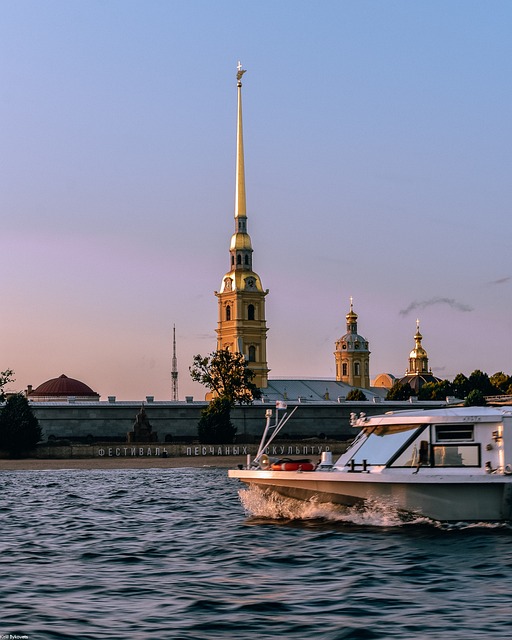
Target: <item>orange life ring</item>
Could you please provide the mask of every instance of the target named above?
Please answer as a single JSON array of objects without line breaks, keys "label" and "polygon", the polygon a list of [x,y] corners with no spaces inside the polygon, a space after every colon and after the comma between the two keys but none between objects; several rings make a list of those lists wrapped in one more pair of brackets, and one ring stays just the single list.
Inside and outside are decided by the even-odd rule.
[{"label": "orange life ring", "polygon": [[316,467],[309,461],[278,461],[271,465],[271,469],[275,471],[313,471]]}]

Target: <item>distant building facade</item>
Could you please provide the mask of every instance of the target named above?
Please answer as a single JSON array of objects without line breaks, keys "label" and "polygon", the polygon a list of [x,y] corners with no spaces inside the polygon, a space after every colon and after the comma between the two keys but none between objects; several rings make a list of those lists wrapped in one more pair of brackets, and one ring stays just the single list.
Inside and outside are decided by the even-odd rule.
[{"label": "distant building facade", "polygon": [[[134,418],[140,410],[140,401],[123,401],[112,400],[96,402],[33,402],[31,406],[43,430],[43,441],[57,441],[63,439],[78,443],[117,442],[132,446],[133,440],[129,443],[127,433],[133,430]],[[282,438],[309,439],[316,436],[339,440],[353,439],[357,432],[350,424],[351,413],[373,415],[392,410],[412,409],[410,401],[390,402],[354,402],[338,401],[333,393],[333,400],[316,400],[314,391],[308,389],[310,381],[296,381],[301,395],[287,401],[287,411],[291,412],[296,405],[298,409],[287,425]],[[198,442],[197,425],[202,411],[208,404],[204,401],[147,401],[143,408],[152,427],[151,433],[146,436],[146,442],[153,442],[156,434],[160,443]],[[267,409],[275,409],[275,404],[270,399],[249,405],[237,405],[232,412],[231,419],[237,430],[236,443],[259,442],[265,423]],[[414,408],[445,406],[444,401],[414,402]],[[290,392],[293,388],[292,381],[285,381]],[[135,438],[139,444],[145,437]]]}]

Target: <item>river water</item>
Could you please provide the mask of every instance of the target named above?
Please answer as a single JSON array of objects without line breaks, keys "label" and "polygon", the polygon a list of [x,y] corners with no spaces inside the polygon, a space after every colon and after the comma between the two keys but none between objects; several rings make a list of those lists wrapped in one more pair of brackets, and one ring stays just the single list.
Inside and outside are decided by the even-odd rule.
[{"label": "river water", "polygon": [[469,640],[475,638],[512,638],[512,528],[507,525],[437,525],[424,521],[402,523],[391,509],[374,504],[364,512],[345,513],[330,507],[268,501],[258,491],[244,490],[238,481],[227,479],[225,470],[211,468],[162,470],[40,471],[0,471],[0,636],[36,640],[89,639],[138,640],[312,638],[320,640],[418,639]]}]

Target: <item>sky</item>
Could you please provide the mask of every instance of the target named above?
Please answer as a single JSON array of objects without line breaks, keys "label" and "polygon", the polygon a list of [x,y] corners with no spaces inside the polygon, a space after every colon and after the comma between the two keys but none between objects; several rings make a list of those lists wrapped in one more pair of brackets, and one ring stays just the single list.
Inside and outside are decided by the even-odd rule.
[{"label": "sky", "polygon": [[171,399],[172,329],[176,327],[180,398],[203,399],[205,390],[189,378],[192,356],[216,350],[217,300],[214,294],[229,268],[229,241],[233,232],[236,137],[236,66],[239,59],[244,66],[243,107],[248,229],[252,239],[254,269],[270,292],[266,299],[270,377],[334,377],[334,342],[346,332],[346,315],[352,295],[360,333],[371,343],[370,377],[383,372],[404,375],[418,319],[433,373],[443,379],[478,369],[512,374],[512,216],[512,117],[512,2],[496,0],[323,0],[207,0],[0,0],[0,249],[3,260],[0,324],[0,370],[14,369],[13,391],[65,374],[84,381],[105,399],[111,394],[125,400]]}]

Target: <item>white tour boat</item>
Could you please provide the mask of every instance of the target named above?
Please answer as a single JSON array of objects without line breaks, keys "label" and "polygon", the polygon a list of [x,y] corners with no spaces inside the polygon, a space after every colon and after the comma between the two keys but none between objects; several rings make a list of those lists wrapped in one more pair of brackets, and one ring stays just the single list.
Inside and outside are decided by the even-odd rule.
[{"label": "white tour boat", "polygon": [[269,446],[289,418],[286,414],[279,420],[277,409],[275,425],[271,425],[272,409],[266,412],[267,422],[257,455],[252,461],[248,458],[247,467],[229,471],[229,476],[245,483],[289,497],[302,500],[314,500],[349,506],[362,505],[368,500],[389,503],[400,511],[441,521],[504,521],[512,519],[512,407],[461,407],[431,410],[399,411],[371,417],[352,414],[352,425],[361,430],[348,449],[333,463],[331,452],[323,452],[321,460],[316,465],[308,461],[282,461],[270,459],[267,454]]}]

